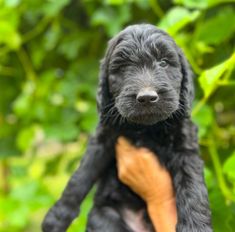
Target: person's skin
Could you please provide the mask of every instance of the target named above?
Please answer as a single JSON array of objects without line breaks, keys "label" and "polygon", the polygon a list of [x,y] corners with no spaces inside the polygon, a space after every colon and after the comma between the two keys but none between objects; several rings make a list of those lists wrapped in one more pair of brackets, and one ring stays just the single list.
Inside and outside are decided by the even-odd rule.
[{"label": "person's skin", "polygon": [[119,178],[122,182],[128,186],[135,192],[145,201],[147,205],[147,209],[152,222],[155,228],[159,232],[176,232],[177,215],[175,199],[171,176],[165,168],[161,166],[159,161],[155,155],[151,151],[146,148],[137,148],[132,145],[123,137],[119,137],[116,146],[116,154],[118,170],[118,174]]}]

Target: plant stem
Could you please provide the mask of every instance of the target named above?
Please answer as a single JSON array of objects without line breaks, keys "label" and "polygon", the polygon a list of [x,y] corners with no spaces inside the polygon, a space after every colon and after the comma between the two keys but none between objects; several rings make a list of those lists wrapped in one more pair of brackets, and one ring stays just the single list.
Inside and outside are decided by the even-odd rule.
[{"label": "plant stem", "polygon": [[33,67],[28,56],[26,52],[23,48],[19,48],[21,49],[17,50],[17,54],[25,71],[27,78],[28,79],[32,81],[35,81],[36,79],[36,75],[34,71]]},{"label": "plant stem", "polygon": [[1,172],[2,182],[1,186],[2,188],[2,192],[5,196],[6,195],[8,194],[10,190],[10,186],[8,178],[10,172],[9,171],[9,167],[8,162],[5,158],[3,161],[2,159],[2,163],[1,167],[2,171],[1,170],[2,174]]},{"label": "plant stem", "polygon": [[216,175],[218,180],[219,186],[223,194],[226,198],[227,199],[232,200],[230,201],[235,201],[235,197],[232,193],[228,187],[224,178],[222,168],[221,163],[219,159],[219,155],[218,154],[216,145],[214,141],[215,141],[212,135],[211,136],[209,142],[209,150],[212,161],[215,171]]},{"label": "plant stem", "polygon": [[50,21],[52,19],[48,17],[46,17],[44,18],[39,22],[35,28],[24,35],[22,39],[22,42],[25,43],[31,40],[35,37],[37,36],[44,31],[44,30]]}]

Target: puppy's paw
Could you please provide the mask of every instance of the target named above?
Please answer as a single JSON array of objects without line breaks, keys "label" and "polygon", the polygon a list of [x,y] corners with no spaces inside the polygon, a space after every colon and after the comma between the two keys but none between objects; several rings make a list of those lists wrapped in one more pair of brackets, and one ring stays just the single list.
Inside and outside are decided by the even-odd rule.
[{"label": "puppy's paw", "polygon": [[58,219],[54,213],[53,215],[53,211],[49,211],[44,220],[42,224],[42,231],[45,232],[64,232],[65,230],[62,225],[60,219],[59,221],[59,217]]},{"label": "puppy's paw", "polygon": [[65,217],[66,219],[64,210],[61,211],[61,209],[55,206],[54,207],[50,209],[50,210],[45,217],[43,222],[42,225],[42,231],[45,232],[65,232],[68,225],[68,222],[66,222]]},{"label": "puppy's paw", "polygon": [[75,208],[69,207],[60,203],[61,202],[57,202],[49,211],[45,217],[43,222],[42,225],[42,231],[45,232],[65,232],[74,218],[78,215],[79,209],[78,207]]}]

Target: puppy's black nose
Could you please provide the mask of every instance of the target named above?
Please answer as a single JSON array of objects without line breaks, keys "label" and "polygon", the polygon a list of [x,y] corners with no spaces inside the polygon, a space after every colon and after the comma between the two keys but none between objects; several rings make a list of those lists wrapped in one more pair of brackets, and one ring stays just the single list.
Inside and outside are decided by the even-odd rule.
[{"label": "puppy's black nose", "polygon": [[144,104],[155,103],[157,102],[159,98],[157,93],[155,93],[157,92],[151,89],[142,89],[144,90],[140,90],[140,91],[137,95],[136,99],[138,103]]}]

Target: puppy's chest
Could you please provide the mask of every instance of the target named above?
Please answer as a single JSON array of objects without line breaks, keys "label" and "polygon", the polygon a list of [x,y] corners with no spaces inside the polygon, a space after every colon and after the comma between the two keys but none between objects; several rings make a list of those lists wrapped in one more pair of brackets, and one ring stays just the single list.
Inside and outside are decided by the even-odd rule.
[{"label": "puppy's chest", "polygon": [[[137,208],[141,208],[144,206],[144,202],[126,186],[119,180],[117,172],[117,165],[115,159],[114,161],[107,170],[102,178],[101,177],[100,189],[105,199],[109,199],[115,202],[127,202],[133,206],[137,206]],[[130,140],[132,144],[138,147],[144,147],[150,149],[159,159],[162,164],[166,167],[171,156],[173,148],[172,146],[171,137],[161,136],[154,133],[143,131],[140,132],[132,133],[121,133],[120,135],[124,136]]]},{"label": "puppy's chest", "polygon": [[126,132],[122,133],[122,135],[129,139],[134,146],[139,147],[144,147],[149,149],[155,153],[159,158],[163,158],[164,159],[168,157],[170,153],[174,150],[173,143],[174,145],[174,137],[173,135],[169,133],[165,133],[161,131],[157,132],[149,130],[145,130],[143,131],[138,131],[130,133]]}]

